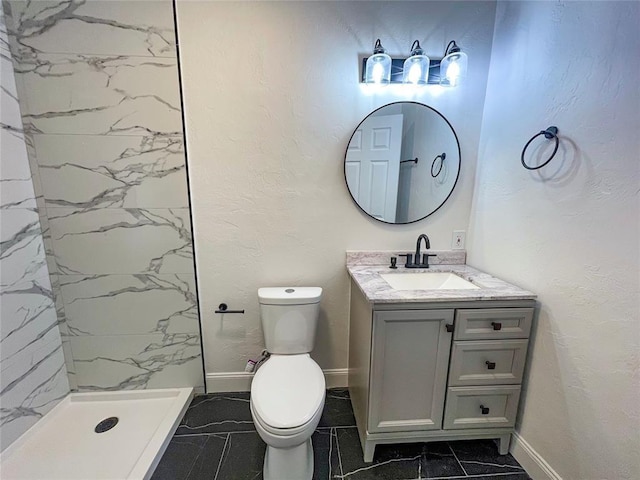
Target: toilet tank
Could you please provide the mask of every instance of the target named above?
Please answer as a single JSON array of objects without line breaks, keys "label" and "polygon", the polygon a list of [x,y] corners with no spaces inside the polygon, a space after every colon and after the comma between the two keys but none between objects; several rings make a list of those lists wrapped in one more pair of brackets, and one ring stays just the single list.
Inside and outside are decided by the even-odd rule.
[{"label": "toilet tank", "polygon": [[267,351],[273,354],[299,354],[312,352],[319,313],[319,305],[323,289],[319,287],[271,287],[258,289],[258,294],[260,306],[260,314],[266,347]]}]

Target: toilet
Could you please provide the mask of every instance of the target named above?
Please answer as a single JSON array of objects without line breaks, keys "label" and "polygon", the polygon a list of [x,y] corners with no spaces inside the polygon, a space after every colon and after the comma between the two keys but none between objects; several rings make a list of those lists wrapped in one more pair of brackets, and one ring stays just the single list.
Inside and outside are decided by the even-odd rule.
[{"label": "toilet", "polygon": [[313,349],[322,288],[317,287],[277,287],[273,288],[259,288],[258,293],[261,319],[267,351],[272,355],[257,371],[252,381],[250,403],[251,413],[257,432],[267,445],[265,454],[263,475],[265,480],[308,480],[312,478],[314,466],[311,437],[317,426],[323,410],[325,397],[325,379],[322,371],[308,353]]}]

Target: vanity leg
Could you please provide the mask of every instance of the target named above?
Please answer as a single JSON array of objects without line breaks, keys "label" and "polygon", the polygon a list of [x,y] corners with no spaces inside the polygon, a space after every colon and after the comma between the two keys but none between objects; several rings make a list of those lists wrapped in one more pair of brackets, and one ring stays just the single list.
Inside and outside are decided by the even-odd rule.
[{"label": "vanity leg", "polygon": [[511,438],[511,434],[504,434],[506,435],[501,435],[499,438],[499,454],[501,455],[505,455],[509,453],[509,450]]},{"label": "vanity leg", "polygon": [[363,459],[365,463],[371,463],[373,460],[375,449],[376,444],[372,442],[366,441],[365,440],[364,451],[364,459]]}]

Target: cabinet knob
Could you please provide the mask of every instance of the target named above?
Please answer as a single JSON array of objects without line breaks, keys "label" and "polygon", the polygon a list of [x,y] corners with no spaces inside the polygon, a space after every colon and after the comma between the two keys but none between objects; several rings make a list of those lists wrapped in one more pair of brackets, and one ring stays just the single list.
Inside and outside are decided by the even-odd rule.
[{"label": "cabinet knob", "polygon": [[485,405],[480,405],[480,407],[482,415],[488,415],[490,413],[490,409],[489,408],[484,406]]},{"label": "cabinet knob", "polygon": [[491,322],[493,329],[494,330],[496,331],[501,330],[502,326],[502,323],[500,322]]},{"label": "cabinet knob", "polygon": [[494,370],[496,367],[496,363],[494,362],[486,361],[485,364],[486,364],[488,369],[490,370]]},{"label": "cabinet knob", "polygon": [[454,330],[454,325],[452,324],[446,324],[446,330],[448,333],[452,333]]}]

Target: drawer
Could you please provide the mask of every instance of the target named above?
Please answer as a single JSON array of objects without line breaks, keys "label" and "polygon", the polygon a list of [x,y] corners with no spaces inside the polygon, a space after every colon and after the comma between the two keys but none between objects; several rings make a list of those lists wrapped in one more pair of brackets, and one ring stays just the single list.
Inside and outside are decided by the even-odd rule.
[{"label": "drawer", "polygon": [[459,309],[456,313],[456,322],[454,340],[460,340],[500,339],[513,338],[528,338],[531,326],[533,315],[533,308],[503,308],[499,309]]},{"label": "drawer", "polygon": [[520,385],[515,386],[473,387],[452,387],[448,388],[443,427],[445,429],[491,428],[496,427],[514,427],[520,392]]},{"label": "drawer", "polygon": [[453,386],[478,385],[521,384],[526,357],[528,342],[527,338],[517,340],[467,341],[454,341],[451,357],[451,362],[448,385]]}]

